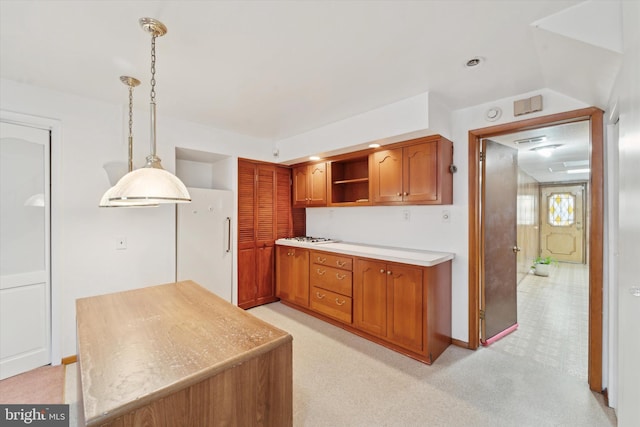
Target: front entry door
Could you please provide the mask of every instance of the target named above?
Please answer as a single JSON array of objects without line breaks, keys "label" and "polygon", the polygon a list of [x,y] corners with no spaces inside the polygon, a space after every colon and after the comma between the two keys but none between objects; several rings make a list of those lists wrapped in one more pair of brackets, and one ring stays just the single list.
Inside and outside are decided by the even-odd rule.
[{"label": "front entry door", "polygon": [[5,378],[51,363],[50,298],[49,226],[50,222],[49,207],[49,162],[50,142],[49,131],[5,122],[0,122],[0,129],[0,291],[0,380]]},{"label": "front entry door", "polygon": [[559,261],[579,263],[585,263],[584,250],[585,235],[584,218],[584,200],[585,184],[556,186],[546,186],[541,188],[541,212],[540,216],[541,226],[540,241],[541,257],[551,256]]},{"label": "front entry door", "polygon": [[488,140],[482,140],[482,148],[484,159],[482,166],[482,237],[484,250],[483,271],[481,278],[481,314],[485,317],[481,321],[481,341],[486,344],[494,337],[516,325],[517,321],[517,184],[518,177],[517,160],[517,150],[513,148]]}]

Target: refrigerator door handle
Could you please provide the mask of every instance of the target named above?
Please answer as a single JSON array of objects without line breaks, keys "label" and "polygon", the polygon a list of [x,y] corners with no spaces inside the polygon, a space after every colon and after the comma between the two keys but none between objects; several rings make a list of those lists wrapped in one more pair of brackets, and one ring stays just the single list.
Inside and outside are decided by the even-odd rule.
[{"label": "refrigerator door handle", "polygon": [[231,252],[231,219],[230,217],[226,217],[227,225],[227,246],[226,251],[227,253]]}]

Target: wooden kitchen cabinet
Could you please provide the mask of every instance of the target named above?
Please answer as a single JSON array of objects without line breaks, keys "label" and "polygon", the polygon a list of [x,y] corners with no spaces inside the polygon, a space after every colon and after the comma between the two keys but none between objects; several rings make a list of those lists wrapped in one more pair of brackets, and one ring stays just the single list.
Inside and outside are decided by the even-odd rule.
[{"label": "wooden kitchen cabinet", "polygon": [[326,206],[327,202],[327,167],[325,162],[308,165],[298,166],[293,169],[293,207],[299,207]]},{"label": "wooden kitchen cabinet", "polygon": [[355,326],[362,330],[381,337],[386,337],[387,333],[387,288],[386,263],[367,260],[358,259],[355,264],[354,279],[354,322]]},{"label": "wooden kitchen cabinet", "polygon": [[353,258],[317,251],[312,251],[309,272],[310,282],[310,305],[311,309],[344,323],[352,324],[352,274]]},{"label": "wooden kitchen cabinet", "polygon": [[[432,363],[451,343],[451,260],[444,261],[429,267],[347,255],[336,252],[328,252],[282,245],[277,247],[277,280],[278,294],[284,303],[387,347],[428,364]],[[304,255],[298,254],[302,250]]]},{"label": "wooden kitchen cabinet", "polygon": [[330,162],[328,169],[330,186],[328,190],[329,195],[328,200],[330,206],[370,205],[369,192],[369,156],[361,156],[359,157],[349,157],[345,159],[337,160]]},{"label": "wooden kitchen cabinet", "polygon": [[398,264],[387,264],[387,339],[405,348],[421,353],[423,349],[424,305],[424,295],[423,270],[419,268],[409,267]]},{"label": "wooden kitchen cabinet", "polygon": [[278,300],[275,294],[275,239],[283,237],[291,237],[293,232],[291,209],[290,170],[271,164],[240,159],[238,163],[238,306],[245,309]]},{"label": "wooden kitchen cabinet", "polygon": [[419,352],[423,350],[423,290],[422,269],[418,267],[412,267],[400,264],[388,263],[362,259],[356,259],[355,290],[355,322],[357,327],[368,332],[385,338],[401,346]]},{"label": "wooden kitchen cabinet", "polygon": [[305,307],[309,307],[309,250],[287,246],[277,246],[276,265],[276,295],[283,300]]},{"label": "wooden kitchen cabinet", "polygon": [[449,168],[452,163],[453,150],[451,142],[437,135],[430,137],[420,138],[389,149],[375,152],[370,155],[370,165],[371,197],[373,204],[452,204],[452,188],[453,178]]}]

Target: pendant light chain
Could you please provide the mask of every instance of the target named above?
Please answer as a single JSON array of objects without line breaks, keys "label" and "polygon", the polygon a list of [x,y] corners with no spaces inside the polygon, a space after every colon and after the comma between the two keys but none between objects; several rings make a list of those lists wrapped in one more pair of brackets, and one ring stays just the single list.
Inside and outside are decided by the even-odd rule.
[{"label": "pendant light chain", "polygon": [[156,94],[155,89],[156,81],[155,77],[156,69],[156,42],[157,34],[152,32],[151,43],[151,89],[150,96],[151,118],[151,126],[150,133],[151,137],[150,154],[147,158],[147,167],[162,168],[160,161],[156,154],[156,107],[155,98]]},{"label": "pendant light chain", "polygon": [[128,168],[130,173],[133,169],[133,136],[132,132],[133,120],[133,84],[129,84],[129,120],[128,127],[129,125],[128,147],[129,151],[128,162]]},{"label": "pendant light chain", "polygon": [[151,102],[155,104],[155,97],[156,95],[155,90],[155,86],[156,82],[155,78],[156,66],[155,68],[156,58],[156,36],[154,35],[152,36],[151,51]]}]

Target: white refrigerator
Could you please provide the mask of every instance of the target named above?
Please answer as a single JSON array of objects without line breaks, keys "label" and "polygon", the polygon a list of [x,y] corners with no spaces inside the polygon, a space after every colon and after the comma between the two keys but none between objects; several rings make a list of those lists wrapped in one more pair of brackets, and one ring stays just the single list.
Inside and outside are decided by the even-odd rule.
[{"label": "white refrigerator", "polygon": [[176,251],[177,257],[176,280],[192,280],[206,288],[227,301],[232,302],[232,233],[233,191],[194,188],[187,188],[192,198],[191,204],[177,204],[177,226]]}]

